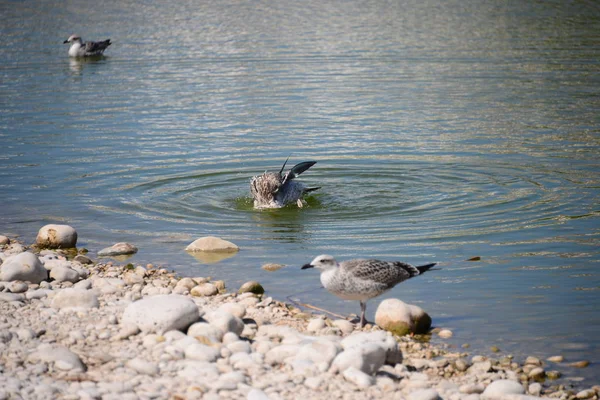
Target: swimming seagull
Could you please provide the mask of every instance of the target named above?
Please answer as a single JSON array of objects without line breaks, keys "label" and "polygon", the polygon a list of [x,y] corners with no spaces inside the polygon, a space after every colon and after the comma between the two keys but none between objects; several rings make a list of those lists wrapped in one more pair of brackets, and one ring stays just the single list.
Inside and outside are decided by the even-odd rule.
[{"label": "swimming seagull", "polygon": [[79,35],[73,34],[66,40],[62,43],[71,43],[68,53],[70,57],[81,57],[98,56],[102,55],[108,46],[112,44],[110,39],[98,42],[89,41],[84,43]]},{"label": "swimming seagull", "polygon": [[300,269],[316,268],[321,271],[320,280],[324,287],[331,293],[345,300],[359,300],[361,308],[361,327],[366,325],[365,313],[367,300],[378,296],[389,290],[398,284],[410,278],[422,274],[437,264],[434,263],[418,266],[413,266],[407,263],[382,261],[374,259],[358,259],[345,261],[338,263],[331,255],[319,255],[310,264],[306,264]]},{"label": "swimming seagull", "polygon": [[254,203],[254,208],[280,208],[290,203],[296,202],[301,209],[305,203],[302,198],[307,193],[319,189],[318,187],[312,188],[308,188],[293,179],[314,165],[317,161],[308,161],[297,164],[283,176],[282,174],[289,157],[287,158],[279,172],[266,172],[261,175],[255,176],[251,179],[250,188]]}]

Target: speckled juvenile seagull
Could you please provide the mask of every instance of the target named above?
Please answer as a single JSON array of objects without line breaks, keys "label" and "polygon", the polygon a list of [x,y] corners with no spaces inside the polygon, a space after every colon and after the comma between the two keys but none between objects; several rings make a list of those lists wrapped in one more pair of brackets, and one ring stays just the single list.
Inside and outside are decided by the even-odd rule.
[{"label": "speckled juvenile seagull", "polygon": [[372,259],[358,259],[345,261],[338,263],[331,255],[319,255],[310,264],[306,264],[300,269],[316,268],[321,271],[320,280],[324,287],[331,293],[345,300],[359,300],[361,307],[361,327],[366,324],[365,314],[367,300],[378,296],[389,290],[398,284],[410,278],[422,274],[437,264],[435,263],[428,264],[421,266],[414,266],[401,262],[391,262]]},{"label": "speckled juvenile seagull", "polygon": [[284,175],[282,175],[283,171],[288,160],[287,158],[279,172],[266,172],[261,175],[255,176],[251,179],[250,188],[254,203],[254,207],[259,209],[266,208],[280,208],[290,203],[296,202],[299,208],[305,204],[302,198],[306,193],[319,189],[318,187],[314,188],[308,188],[293,179],[314,165],[317,161],[308,161],[297,164],[293,167]]},{"label": "speckled juvenile seagull", "polygon": [[89,41],[84,43],[79,35],[73,34],[66,40],[62,43],[71,43],[68,53],[70,57],[85,57],[98,56],[102,55],[108,46],[112,44],[110,39],[98,42]]}]

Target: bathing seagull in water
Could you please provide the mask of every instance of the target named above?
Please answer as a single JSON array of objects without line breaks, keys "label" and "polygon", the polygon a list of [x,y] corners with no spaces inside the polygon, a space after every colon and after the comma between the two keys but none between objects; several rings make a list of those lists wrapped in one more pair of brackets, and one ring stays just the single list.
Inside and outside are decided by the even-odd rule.
[{"label": "bathing seagull in water", "polygon": [[424,273],[437,264],[435,263],[428,264],[421,266],[414,266],[401,262],[391,262],[372,259],[358,259],[345,261],[338,263],[331,255],[319,255],[310,264],[306,264],[300,269],[316,268],[321,271],[320,280],[324,287],[331,293],[345,300],[359,300],[361,308],[361,327],[365,327],[366,321],[365,316],[367,300],[379,296],[401,282]]},{"label": "bathing seagull in water", "polygon": [[62,43],[70,43],[71,45],[68,52],[69,56],[74,57],[84,57],[99,56],[103,54],[106,49],[111,43],[110,39],[98,42],[89,41],[84,43],[79,35],[73,34],[66,40]]},{"label": "bathing seagull in water", "polygon": [[254,207],[259,209],[264,208],[280,208],[290,203],[296,202],[301,209],[305,203],[302,198],[307,193],[319,189],[318,187],[314,188],[307,188],[301,183],[294,180],[294,179],[314,165],[317,161],[308,161],[297,164],[293,167],[284,176],[282,174],[289,157],[287,158],[279,172],[266,172],[261,175],[255,176],[251,179],[250,188],[254,203]]}]

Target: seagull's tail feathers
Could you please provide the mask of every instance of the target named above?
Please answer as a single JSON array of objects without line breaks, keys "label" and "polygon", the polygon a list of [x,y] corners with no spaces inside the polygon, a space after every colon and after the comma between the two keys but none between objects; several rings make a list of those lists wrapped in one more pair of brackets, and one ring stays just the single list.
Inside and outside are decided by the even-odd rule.
[{"label": "seagull's tail feathers", "polygon": [[419,274],[422,274],[429,270],[436,265],[438,264],[436,263],[433,263],[424,265],[420,266],[415,267],[419,270]]},{"label": "seagull's tail feathers", "polygon": [[321,187],[309,187],[304,189],[304,193],[308,193],[321,189]]}]

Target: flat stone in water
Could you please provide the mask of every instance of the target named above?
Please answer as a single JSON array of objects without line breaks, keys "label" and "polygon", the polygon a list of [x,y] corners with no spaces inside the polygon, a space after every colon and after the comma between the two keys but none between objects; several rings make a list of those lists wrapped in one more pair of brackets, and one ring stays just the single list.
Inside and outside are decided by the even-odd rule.
[{"label": "flat stone in water", "polygon": [[134,246],[128,243],[124,242],[113,244],[115,245],[111,246],[103,249],[98,252],[98,256],[111,256],[128,255],[137,253],[138,249]]},{"label": "flat stone in water", "polygon": [[192,252],[224,252],[228,253],[233,252],[237,252],[239,249],[239,247],[231,242],[222,239],[217,237],[211,236],[206,236],[208,237],[203,237],[196,240],[186,247],[185,251]]}]

